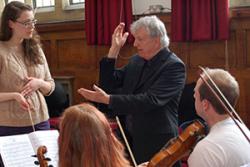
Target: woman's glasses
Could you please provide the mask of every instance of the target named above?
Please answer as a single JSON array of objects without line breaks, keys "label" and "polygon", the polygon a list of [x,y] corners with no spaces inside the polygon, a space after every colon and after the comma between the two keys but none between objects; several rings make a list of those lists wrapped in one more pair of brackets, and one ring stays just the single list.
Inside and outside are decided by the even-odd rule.
[{"label": "woman's glasses", "polygon": [[30,21],[23,21],[25,22],[17,21],[18,20],[14,21],[22,25],[26,28],[28,28],[32,26],[35,26],[37,22],[37,19],[34,19]]}]

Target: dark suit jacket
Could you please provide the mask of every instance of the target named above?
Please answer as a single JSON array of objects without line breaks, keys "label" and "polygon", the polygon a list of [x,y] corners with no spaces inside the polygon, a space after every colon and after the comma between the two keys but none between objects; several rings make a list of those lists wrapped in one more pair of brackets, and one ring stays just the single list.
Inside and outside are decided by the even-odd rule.
[{"label": "dark suit jacket", "polygon": [[[151,136],[154,134],[171,134],[178,135],[178,118],[177,114],[178,106],[181,94],[184,87],[186,75],[184,63],[173,53],[168,50],[169,49],[164,48],[148,62],[145,63],[145,60],[137,55],[132,57],[127,65],[120,69],[115,69],[115,60],[103,58],[100,63],[100,85],[105,91],[111,95],[109,107],[115,115],[132,115],[132,139],[136,136],[147,137]],[[140,140],[143,142],[144,139]]]}]

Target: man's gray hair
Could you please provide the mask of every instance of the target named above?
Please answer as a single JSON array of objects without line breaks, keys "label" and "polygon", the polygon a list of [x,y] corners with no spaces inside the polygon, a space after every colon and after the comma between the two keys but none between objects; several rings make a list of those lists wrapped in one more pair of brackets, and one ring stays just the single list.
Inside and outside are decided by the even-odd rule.
[{"label": "man's gray hair", "polygon": [[153,37],[160,37],[161,45],[163,47],[168,47],[169,45],[169,37],[167,36],[167,32],[164,24],[158,17],[154,16],[145,16],[136,21],[131,24],[130,29],[132,34],[133,34],[139,29],[143,27],[148,31],[150,36]]}]

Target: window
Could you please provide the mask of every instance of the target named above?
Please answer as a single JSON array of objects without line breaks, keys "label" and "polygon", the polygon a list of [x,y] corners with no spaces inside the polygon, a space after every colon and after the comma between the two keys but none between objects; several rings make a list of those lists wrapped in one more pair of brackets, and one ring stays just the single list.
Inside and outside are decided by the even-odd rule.
[{"label": "window", "polygon": [[250,6],[250,1],[248,0],[230,0],[230,7],[239,7]]},{"label": "window", "polygon": [[72,10],[81,9],[79,10],[84,9],[84,4],[85,6],[84,2],[85,4],[85,0],[64,0],[65,3],[63,8],[65,9],[63,10]]},{"label": "window", "polygon": [[76,4],[84,3],[86,1],[84,0],[70,0],[70,3],[71,5]]},{"label": "window", "polygon": [[33,3],[35,4],[33,4],[35,8],[39,8],[50,7],[54,7],[55,5],[55,0],[34,0]]},{"label": "window", "polygon": [[[84,20],[84,10],[85,0],[16,0],[31,5],[34,9],[35,18],[39,20],[39,23],[48,22],[53,22],[69,20]],[[0,0],[0,9],[3,9],[4,5],[14,0]]]},{"label": "window", "polygon": [[12,1],[19,1],[24,3],[24,0],[5,0],[5,4],[6,4]]}]

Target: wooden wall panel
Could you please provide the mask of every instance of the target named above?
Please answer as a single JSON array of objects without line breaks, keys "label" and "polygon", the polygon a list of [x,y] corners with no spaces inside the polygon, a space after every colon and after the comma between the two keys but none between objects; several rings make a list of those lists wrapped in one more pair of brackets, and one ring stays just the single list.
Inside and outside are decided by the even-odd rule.
[{"label": "wooden wall panel", "polygon": [[249,28],[246,33],[247,34],[246,37],[247,38],[246,41],[246,65],[249,69],[250,67],[250,28]]},{"label": "wooden wall panel", "polygon": [[[82,39],[68,39],[64,40],[58,40],[57,43],[58,55],[59,55],[57,59],[58,67],[59,70],[74,70],[75,68],[79,70],[80,68],[81,70],[88,69],[96,69],[97,67],[95,66],[96,62],[96,59],[93,53],[93,50],[88,50],[86,45]],[[89,56],[92,55],[94,56]]]},{"label": "wooden wall panel", "polygon": [[[250,94],[250,89],[248,89],[250,86],[250,77],[245,77],[247,78],[241,78],[240,80],[241,96],[239,102],[240,100],[240,108],[237,110],[241,117],[245,122],[245,124],[250,125],[250,116],[249,112],[243,112],[249,110]],[[247,71],[250,72],[250,70]]]},{"label": "wooden wall panel", "polygon": [[237,62],[236,65],[237,68],[244,68],[246,65],[246,30],[244,30],[240,29],[236,31],[236,40],[235,42]]},{"label": "wooden wall panel", "polygon": [[189,67],[193,68],[197,68],[197,66],[202,65],[200,66],[217,67],[224,68],[225,60],[225,47],[224,42],[218,41],[214,41],[212,42],[202,42],[190,43],[189,50],[189,55],[190,59],[189,64],[190,62]]},{"label": "wooden wall panel", "polygon": [[[77,91],[80,87],[84,87],[91,88],[92,85],[98,81],[98,64],[99,58],[96,56],[97,54],[96,46],[88,46],[86,42],[84,29],[83,28],[83,22],[82,22],[82,27],[79,28],[79,22],[71,22],[73,23],[68,23],[41,25],[40,30],[38,25],[39,35],[40,33],[45,52],[50,68],[51,72],[54,77],[73,77],[72,82],[73,105],[83,100],[78,94]],[[68,26],[68,29],[64,28]],[[48,29],[48,31],[45,30]]]},{"label": "wooden wall panel", "polygon": [[249,90],[250,84],[250,77],[249,72],[250,74],[250,70],[249,68],[247,69],[231,69],[230,72],[235,76],[237,81],[238,81],[240,89],[240,95],[239,102],[236,109],[237,113],[238,113],[245,123],[250,129],[250,114],[249,110],[250,96],[250,88]]},{"label": "wooden wall panel", "polygon": [[183,61],[186,65],[187,68],[190,68],[189,64],[190,65],[189,49],[189,43],[184,43],[170,42],[170,50],[174,52],[179,58],[183,60]]},{"label": "wooden wall panel", "polygon": [[228,64],[227,66],[231,68],[236,68],[237,66],[237,57],[238,53],[236,53],[236,31],[234,30],[233,29],[230,33],[230,40],[227,41],[228,47],[227,46],[228,50],[227,48],[228,52]]},{"label": "wooden wall panel", "polygon": [[50,55],[52,55],[51,50],[51,45],[52,47],[51,42],[50,40],[43,40],[42,43],[42,47],[47,60],[49,66],[53,65],[52,64],[52,58],[54,58]]},{"label": "wooden wall panel", "polygon": [[[187,83],[196,81],[198,77],[198,66],[224,68],[230,71],[240,83],[241,96],[236,110],[250,128],[250,112],[249,108],[250,96],[250,42],[250,9],[246,9],[249,11],[241,15],[241,10],[238,10],[236,15],[233,10],[230,22],[230,39],[226,41],[187,42],[176,42],[170,43],[170,49],[186,63],[187,73]],[[72,81],[73,93],[73,104],[77,104],[83,100],[77,93],[77,89],[83,87],[91,89],[94,84],[98,84],[99,60],[108,53],[109,46],[101,46],[87,45],[86,40],[84,26],[84,21],[74,21],[70,22],[39,24],[37,29],[42,38],[43,43],[46,56],[53,76],[68,76],[73,77]],[[128,60],[132,54],[136,53],[136,49],[131,45],[125,45],[120,53],[117,65],[119,67],[123,66]],[[167,27],[169,37],[171,33],[171,16],[167,14],[162,14],[158,16],[163,20]]]}]

